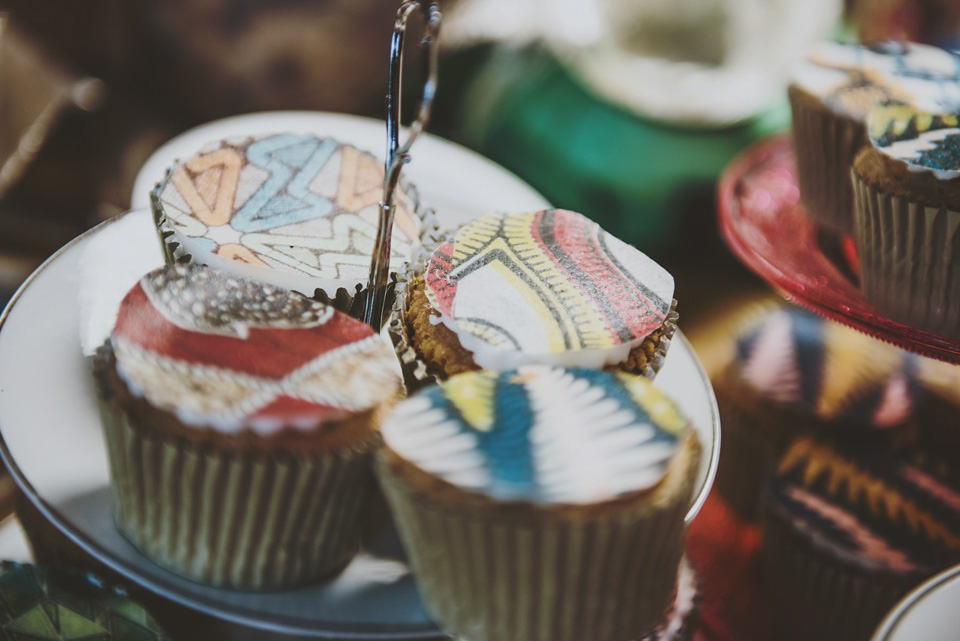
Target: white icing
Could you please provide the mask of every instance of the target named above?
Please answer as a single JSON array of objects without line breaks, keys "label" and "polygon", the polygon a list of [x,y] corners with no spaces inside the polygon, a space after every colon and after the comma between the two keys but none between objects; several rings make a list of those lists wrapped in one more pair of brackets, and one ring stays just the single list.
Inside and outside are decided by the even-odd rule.
[{"label": "white icing", "polygon": [[960,137],[960,128],[946,128],[923,132],[915,139],[897,141],[887,146],[879,148],[881,152],[892,158],[905,162],[909,171],[917,173],[929,172],[941,180],[948,180],[960,177],[960,168],[954,169],[938,169],[925,165],[912,162],[921,152],[936,149],[935,143],[952,136]]}]

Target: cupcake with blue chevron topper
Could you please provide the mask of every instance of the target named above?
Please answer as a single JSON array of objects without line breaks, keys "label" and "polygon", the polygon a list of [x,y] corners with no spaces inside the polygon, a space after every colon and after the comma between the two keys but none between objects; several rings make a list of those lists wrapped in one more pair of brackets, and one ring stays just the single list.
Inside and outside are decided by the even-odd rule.
[{"label": "cupcake with blue chevron topper", "polygon": [[827,321],[801,309],[773,303],[748,314],[735,341],[735,355],[726,368],[712,379],[724,428],[724,446],[720,458],[716,488],[745,519],[756,517],[763,477],[794,437],[805,434],[851,433],[870,439],[895,441],[909,435],[921,389],[916,375],[917,361],[911,355],[831,321]]},{"label": "cupcake with blue chevron topper", "polygon": [[[384,163],[375,156],[344,143],[310,134],[290,132],[215,141],[170,169],[155,191],[154,212],[169,261],[188,260],[331,302],[344,311],[353,305],[356,293],[366,286],[376,234],[385,173]],[[398,190],[390,263],[392,271],[402,273],[426,230],[430,228],[414,188],[405,181]]]},{"label": "cupcake with blue chevron topper", "polygon": [[822,639],[866,641],[889,609],[910,590],[935,573],[960,561],[960,481],[955,470],[920,465],[915,453],[901,454],[860,441],[800,439],[793,443],[780,460],[768,486],[768,498],[764,506],[764,527],[767,570],[779,640],[790,641]]},{"label": "cupcake with blue chevron topper", "polygon": [[384,447],[378,458],[378,473],[428,610],[446,634],[471,641],[617,641],[640,638],[663,621],[673,601],[685,537],[684,519],[694,491],[694,479],[701,448],[695,432],[676,406],[644,377],[621,372],[530,366],[510,372],[465,372],[403,401],[383,424]]},{"label": "cupcake with blue chevron topper", "polygon": [[861,269],[860,285],[865,297],[881,313],[903,323],[953,338],[960,338],[960,298],[955,294],[960,286],[960,252],[957,248],[960,225],[960,120],[957,113],[933,113],[901,105],[883,105],[873,108],[868,118],[870,143],[856,158],[852,171],[856,200],[856,237]]},{"label": "cupcake with blue chevron topper", "polygon": [[582,214],[564,210],[550,210],[519,214],[491,213],[473,220],[423,253],[406,276],[407,292],[399,299],[392,330],[400,359],[406,366],[408,385],[435,378],[442,380],[463,372],[484,369],[504,371],[531,364],[544,364],[564,367],[621,369],[653,378],[662,365],[676,327],[673,277],[645,254],[609,234]]}]

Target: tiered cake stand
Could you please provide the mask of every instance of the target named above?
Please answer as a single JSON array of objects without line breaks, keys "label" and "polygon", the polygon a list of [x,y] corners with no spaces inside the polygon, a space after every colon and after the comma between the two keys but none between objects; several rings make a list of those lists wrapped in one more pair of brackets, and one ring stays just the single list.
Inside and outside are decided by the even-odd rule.
[{"label": "tiered cake stand", "polygon": [[[863,297],[856,284],[855,253],[846,241],[819,234],[800,203],[794,153],[790,137],[782,136],[763,141],[745,152],[727,168],[721,178],[718,197],[719,227],[725,241],[742,262],[779,292],[786,299],[815,313],[912,352],[955,365],[960,364],[960,341],[899,323],[881,315]],[[960,613],[954,606],[960,595],[960,565],[932,579],[907,596],[889,615],[878,631],[874,641],[898,641],[909,638],[948,638],[960,624]]]},{"label": "tiered cake stand", "polygon": [[[0,318],[0,454],[23,494],[40,516],[86,555],[153,597],[225,624],[228,630],[217,639],[298,639],[405,640],[446,638],[431,624],[420,602],[413,578],[395,544],[362,552],[342,574],[327,583],[278,593],[256,594],[217,589],[184,580],[151,563],[117,533],[112,520],[108,471],[88,359],[82,355],[80,325],[86,309],[77,293],[93,280],[112,281],[108,272],[138,269],[143,273],[163,261],[148,211],[136,210],[82,235],[54,255],[30,277]],[[478,155],[429,135],[419,143],[407,175],[445,224],[452,226],[491,210],[536,211],[549,205],[521,181]],[[186,133],[159,149],[139,174],[133,206],[145,204],[149,190],[176,158],[190,155],[208,141],[226,137],[280,131],[308,131],[376,151],[383,142],[383,122],[336,115],[299,112],[263,114],[227,119]],[[709,380],[686,339],[678,332],[656,384],[675,399],[698,428],[705,451],[699,474],[698,490],[687,517],[691,520],[705,501],[716,469],[719,445],[719,417]],[[107,259],[92,274],[85,254]],[[84,328],[86,343],[97,324]]]}]

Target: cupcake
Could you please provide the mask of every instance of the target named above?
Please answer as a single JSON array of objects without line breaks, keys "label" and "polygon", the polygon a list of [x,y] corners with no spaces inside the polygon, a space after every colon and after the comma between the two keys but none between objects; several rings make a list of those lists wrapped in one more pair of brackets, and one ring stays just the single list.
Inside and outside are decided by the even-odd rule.
[{"label": "cupcake", "polygon": [[778,305],[763,308],[746,321],[737,336],[734,359],[712,380],[723,425],[724,442],[720,457],[716,486],[718,491],[743,518],[756,518],[763,480],[793,438],[800,435],[843,433],[887,441],[901,440],[910,435],[915,406],[922,391],[916,379],[916,359],[905,352],[797,308]]},{"label": "cupcake", "polygon": [[65,641],[69,640],[112,641],[166,641],[170,639],[145,610],[119,590],[106,588],[95,576],[62,569],[46,569],[31,565],[4,561],[0,565],[0,601],[4,606],[0,611],[0,627],[3,631],[3,638],[13,641]]},{"label": "cupcake", "polygon": [[642,637],[663,621],[673,601],[685,538],[684,518],[694,492],[694,479],[701,450],[695,431],[672,403],[645,378],[631,374],[579,369],[567,370],[540,365],[509,372],[480,371],[460,374],[401,403],[383,424],[385,447],[378,457],[377,470],[427,609],[444,633],[470,641],[620,641]]},{"label": "cupcake", "polygon": [[[169,260],[188,260],[327,301],[343,289],[338,305],[349,309],[357,292],[367,285],[384,183],[384,163],[372,155],[330,138],[320,138],[312,134],[283,133],[271,135],[222,140],[208,145],[200,152],[171,168],[155,192],[154,212]],[[419,243],[425,226],[415,190],[407,184],[399,187],[391,247],[391,270],[401,273]]]},{"label": "cupcake", "polygon": [[857,154],[852,171],[856,202],[856,238],[861,266],[861,288],[865,297],[881,313],[897,321],[952,338],[960,338],[960,298],[954,294],[960,287],[960,252],[957,248],[957,229],[960,224],[960,126],[957,114],[932,114],[901,105],[879,105],[871,111],[868,121],[871,144]]},{"label": "cupcake", "polygon": [[109,462],[116,524],[121,533],[148,558],[183,577],[211,585],[250,590],[278,589],[315,581],[342,569],[357,552],[363,507],[375,484],[371,461],[379,441],[379,416],[398,394],[400,383],[391,349],[368,326],[318,302],[277,287],[234,277],[200,265],[173,265],[149,273],[125,296],[112,334],[94,361]]},{"label": "cupcake", "polygon": [[665,618],[650,632],[636,641],[691,641],[697,629],[699,618],[699,610],[701,598],[700,584],[696,573],[685,557],[682,562],[678,576],[676,592],[673,602]]},{"label": "cupcake", "polygon": [[490,213],[466,224],[409,272],[406,291],[393,329],[400,356],[408,371],[408,380],[445,379],[456,374],[481,369],[505,371],[531,364],[586,368],[615,368],[652,377],[661,366],[676,326],[672,276],[644,254],[603,231],[598,225],[580,214],[560,209],[521,214]]},{"label": "cupcake", "polygon": [[870,108],[877,103],[896,102],[934,111],[950,111],[960,109],[960,56],[935,47],[903,42],[882,42],[869,45],[844,44],[824,42],[813,47],[795,71],[789,93],[793,117],[793,130],[801,201],[815,221],[840,232],[853,233],[853,195],[849,172],[856,154],[867,142],[865,121]]},{"label": "cupcake", "polygon": [[830,444],[802,437],[793,443],[779,463],[772,480],[764,511],[765,545],[770,586],[780,640],[834,639],[848,641],[866,641],[888,610],[911,589],[936,572],[960,561],[960,484],[956,475],[939,477],[909,459],[859,442]]}]

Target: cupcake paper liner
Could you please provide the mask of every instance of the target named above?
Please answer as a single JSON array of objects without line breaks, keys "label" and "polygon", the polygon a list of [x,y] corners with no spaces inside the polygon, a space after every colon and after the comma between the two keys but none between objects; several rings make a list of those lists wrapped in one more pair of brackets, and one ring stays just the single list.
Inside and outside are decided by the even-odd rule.
[{"label": "cupcake paper liner", "polygon": [[[662,621],[671,604],[684,545],[686,501],[679,500],[670,505],[651,505],[592,516],[559,513],[533,506],[523,509],[516,504],[481,506],[436,501],[408,484],[392,464],[380,457],[380,474],[425,605],[433,618],[446,633],[467,641],[614,641],[641,637]],[[623,601],[626,594],[633,595],[629,608]]]},{"label": "cupcake paper liner", "polygon": [[861,288],[866,299],[882,313],[906,324],[954,338],[960,338],[960,285],[960,212],[941,207],[931,207],[899,196],[887,194],[862,180],[853,172],[853,179],[857,208],[857,241],[861,273]]},{"label": "cupcake paper liner", "polygon": [[849,173],[857,152],[867,143],[865,124],[832,112],[801,90],[791,87],[789,95],[793,118],[793,129],[800,197],[810,218],[835,230],[846,233],[852,233],[854,229],[853,218],[854,199]]},{"label": "cupcake paper liner", "polygon": [[[366,283],[356,284],[353,288],[339,287],[333,290],[316,288],[311,298],[328,305],[354,318],[362,319],[365,297],[368,291]],[[192,261],[192,256],[183,249],[181,245],[174,240],[174,228],[163,213],[158,196],[162,183],[157,183],[151,196],[152,215],[167,263],[183,262],[188,263]],[[414,213],[421,219],[421,244],[432,241],[438,237],[440,227],[436,212],[422,201],[418,190],[412,185],[402,181],[402,187],[414,203]],[[388,283],[385,310],[391,309],[396,299],[398,276],[397,272],[392,272]],[[385,312],[383,320],[385,326],[391,317]],[[419,248],[414,251],[414,257],[420,252]]]},{"label": "cupcake paper liner", "polygon": [[107,399],[102,388],[99,403],[108,454],[116,524],[121,533],[148,558],[177,574],[205,584],[247,590],[280,589],[314,581],[342,569],[358,551],[361,510],[374,482],[371,461],[376,441],[358,451],[298,458],[288,454],[242,454],[201,446],[181,438],[168,437],[146,426],[133,425],[127,415]]},{"label": "cupcake paper liner", "polygon": [[696,632],[699,621],[699,613],[702,596],[698,576],[686,557],[684,557],[677,575],[677,586],[675,599],[665,619],[650,632],[636,641],[690,641]]},{"label": "cupcake paper liner", "polygon": [[770,587],[777,631],[783,641],[808,641],[812,639],[843,641],[867,641],[885,615],[905,594],[923,579],[918,576],[895,576],[858,569],[833,558],[800,535],[771,510],[765,514],[764,529],[767,579]]},{"label": "cupcake paper liner", "polygon": [[[408,269],[399,279],[388,325],[388,332],[399,361],[408,395],[438,382],[438,376],[420,356],[410,343],[405,320],[410,303],[409,284],[417,277],[423,274],[434,249],[447,240],[438,229],[414,256]],[[634,372],[653,380],[663,366],[669,348],[677,329],[678,314],[676,310],[677,301],[673,300],[663,323],[661,338],[654,354],[642,372]]]}]

